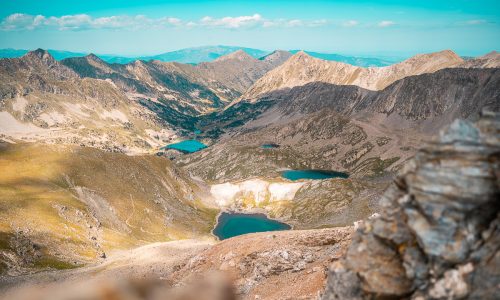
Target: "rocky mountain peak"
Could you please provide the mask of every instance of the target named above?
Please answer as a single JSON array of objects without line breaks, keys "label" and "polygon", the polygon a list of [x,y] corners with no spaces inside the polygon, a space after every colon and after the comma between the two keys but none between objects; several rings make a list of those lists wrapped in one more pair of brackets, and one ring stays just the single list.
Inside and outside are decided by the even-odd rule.
[{"label": "rocky mountain peak", "polygon": [[261,58],[261,60],[270,64],[274,66],[277,66],[282,64],[292,56],[290,52],[282,50],[276,50],[271,53]]},{"label": "rocky mountain peak", "polygon": [[89,60],[97,62],[104,62],[103,60],[96,55],[92,53],[89,54],[85,57]]},{"label": "rocky mountain peak", "polygon": [[308,55],[305,51],[301,50],[292,56],[290,61],[302,61],[306,62],[307,60],[314,59],[312,56]]},{"label": "rocky mountain peak", "polygon": [[495,57],[499,55],[500,55],[500,53],[496,51],[492,51],[488,53],[483,56],[484,57]]},{"label": "rocky mountain peak", "polygon": [[418,63],[421,64],[431,64],[438,65],[442,63],[459,65],[465,61],[461,57],[451,50],[442,50],[442,51],[424,54],[418,54],[401,63],[412,64]]},{"label": "rocky mountain peak", "polygon": [[50,53],[46,50],[39,48],[37,49],[29,52],[22,57],[29,59],[30,60],[35,60],[43,62],[46,64],[51,64],[56,62],[55,60]]},{"label": "rocky mountain peak", "polygon": [[426,299],[493,299],[498,286],[498,270],[500,266],[500,211],[498,203],[500,192],[499,168],[500,154],[500,114],[484,111],[482,118],[475,124],[468,121],[458,120],[442,131],[439,137],[419,151],[381,198],[381,213],[360,225],[344,258],[334,263],[330,272],[324,300],[339,299],[397,298]]},{"label": "rocky mountain peak", "polygon": [[215,60],[216,61],[218,62],[230,60],[250,61],[257,60],[251,56],[243,50],[242,51],[241,49],[226,55],[220,57]]},{"label": "rocky mountain peak", "polygon": [[497,51],[493,51],[481,56],[465,61],[462,65],[461,63],[460,67],[471,68],[499,68],[500,66],[500,55]]}]

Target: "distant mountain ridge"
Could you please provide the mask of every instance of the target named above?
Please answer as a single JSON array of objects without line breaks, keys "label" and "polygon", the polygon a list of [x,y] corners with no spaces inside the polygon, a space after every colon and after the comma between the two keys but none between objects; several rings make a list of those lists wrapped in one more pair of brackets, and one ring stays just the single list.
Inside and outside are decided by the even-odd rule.
[{"label": "distant mountain ridge", "polygon": [[151,59],[166,62],[173,62],[197,64],[203,62],[207,62],[215,60],[220,57],[237,51],[242,50],[254,58],[259,58],[268,54],[270,52],[257,49],[233,46],[221,46],[210,46],[187,48],[151,56],[140,57],[140,59],[147,60]]},{"label": "distant mountain ridge", "polygon": [[[352,65],[363,67],[379,67],[388,66],[398,62],[397,60],[382,59],[374,57],[366,57],[350,56],[346,56],[338,54],[323,53],[308,51],[303,51],[307,54],[313,57],[329,61],[336,61],[341,62]],[[289,53],[296,54],[302,50],[290,50]]]},{"label": "distant mountain ridge", "polygon": [[[283,53],[287,52],[293,55],[302,50],[281,50],[269,51],[258,49],[234,46],[226,46],[220,45],[218,46],[208,46],[187,48],[163,53],[157,55],[141,56],[125,56],[109,54],[95,54],[100,58],[109,63],[127,64],[136,60],[157,60],[165,62],[175,62],[191,64],[196,64],[213,61],[220,57],[237,51],[242,50],[251,56],[257,59],[261,59],[276,52]],[[362,67],[377,67],[388,66],[400,61],[395,58],[371,57],[343,55],[332,53],[324,53],[304,50],[304,52],[313,57],[329,61],[336,61]],[[65,51],[49,49],[48,51],[56,60],[60,60],[71,57],[82,57],[91,53]],[[6,48],[8,49],[0,49],[0,58],[9,58],[20,57],[26,54],[30,50]],[[469,58],[474,60],[474,57]]]},{"label": "distant mountain ridge", "polygon": [[416,55],[400,63],[384,67],[373,67],[365,68],[335,61],[328,61],[312,57],[303,51],[297,53],[280,66],[269,72],[261,78],[244,94],[240,100],[245,99],[251,100],[256,99],[261,95],[272,91],[304,85],[308,83],[317,81],[340,85],[356,85],[360,87],[372,90],[381,90],[397,80],[408,76],[426,73],[431,73],[444,68],[459,66],[465,62],[451,50],[446,50],[433,53]]}]

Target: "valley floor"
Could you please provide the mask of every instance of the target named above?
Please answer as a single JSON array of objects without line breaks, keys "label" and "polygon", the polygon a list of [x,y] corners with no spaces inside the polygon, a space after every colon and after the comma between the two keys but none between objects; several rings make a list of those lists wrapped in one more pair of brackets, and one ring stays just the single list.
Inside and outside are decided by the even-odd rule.
[{"label": "valley floor", "polygon": [[177,286],[192,285],[202,278],[218,273],[223,273],[236,288],[235,292],[244,299],[260,299],[264,294],[266,299],[314,299],[322,292],[326,278],[326,271],[330,263],[343,255],[350,240],[352,232],[351,227],[333,229],[307,230],[256,233],[237,237],[219,242],[209,239],[184,240],[146,245],[132,250],[115,252],[99,264],[73,270],[47,272],[21,277],[13,277],[3,282],[4,288],[3,299],[42,299],[49,294],[51,299],[66,299],[69,295],[78,294],[83,299],[96,299],[96,295],[103,295],[103,291],[112,287],[124,280],[158,278],[167,287],[173,283]]}]

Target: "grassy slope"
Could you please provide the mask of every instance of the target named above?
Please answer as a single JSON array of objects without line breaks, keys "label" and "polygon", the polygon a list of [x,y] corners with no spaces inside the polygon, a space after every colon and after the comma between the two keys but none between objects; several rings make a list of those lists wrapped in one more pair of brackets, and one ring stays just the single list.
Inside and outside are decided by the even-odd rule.
[{"label": "grassy slope", "polygon": [[150,156],[128,156],[116,153],[109,153],[90,148],[26,144],[10,145],[0,142],[0,220],[0,261],[8,265],[19,265],[25,268],[66,267],[65,262],[69,262],[73,265],[93,261],[102,253],[110,250],[127,248],[153,242],[195,237],[207,234],[212,228],[216,212],[202,204],[199,196],[201,192],[200,188],[186,178],[184,174],[173,167],[167,159]]}]

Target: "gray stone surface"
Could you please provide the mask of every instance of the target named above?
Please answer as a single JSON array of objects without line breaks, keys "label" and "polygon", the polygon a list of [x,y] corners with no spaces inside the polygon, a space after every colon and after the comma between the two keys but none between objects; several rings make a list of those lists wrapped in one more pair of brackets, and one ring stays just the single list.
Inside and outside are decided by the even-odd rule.
[{"label": "gray stone surface", "polygon": [[[381,211],[379,216],[366,221],[359,228],[345,257],[331,268],[323,299],[378,299],[382,298],[437,299],[498,299],[500,288],[500,212],[500,114],[485,112],[476,124],[465,121],[457,120],[441,133],[438,139],[422,148],[387,190],[381,200]],[[342,280],[350,280],[348,284]]]}]

